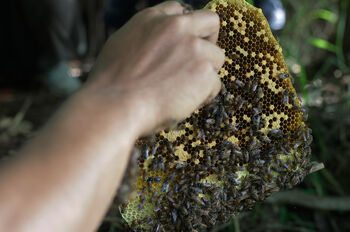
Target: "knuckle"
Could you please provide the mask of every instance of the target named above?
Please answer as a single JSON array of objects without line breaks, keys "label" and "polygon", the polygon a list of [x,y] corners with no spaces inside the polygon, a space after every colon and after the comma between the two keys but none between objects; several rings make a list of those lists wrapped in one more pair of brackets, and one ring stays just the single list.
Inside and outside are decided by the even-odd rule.
[{"label": "knuckle", "polygon": [[210,10],[206,9],[202,10],[205,11],[208,15],[209,16],[211,17],[213,21],[217,21],[216,22],[219,27],[220,22],[220,18],[218,14]]},{"label": "knuckle", "polygon": [[196,66],[196,67],[198,71],[199,72],[203,74],[208,74],[206,75],[214,73],[213,70],[213,66],[211,62],[207,60],[200,60]]},{"label": "knuckle", "polygon": [[166,1],[165,4],[169,7],[182,7],[181,4],[177,1]]},{"label": "knuckle", "polygon": [[158,16],[160,14],[159,10],[154,7],[149,7],[151,8],[148,8],[142,11],[142,15],[143,14],[147,17],[152,18]]},{"label": "knuckle", "polygon": [[183,30],[186,26],[187,22],[185,21],[187,21],[185,17],[179,16],[173,16],[168,18],[169,22],[168,20],[169,27],[170,27],[174,30],[179,31]]},{"label": "knuckle", "polygon": [[213,20],[215,20],[217,24],[218,27],[220,27],[220,18],[218,14],[211,11],[210,11],[213,16]]},{"label": "knuckle", "polygon": [[190,51],[197,56],[201,56],[201,51],[202,51],[201,47],[201,43],[200,43],[199,39],[193,36],[194,37],[190,37],[188,41],[188,46]]}]

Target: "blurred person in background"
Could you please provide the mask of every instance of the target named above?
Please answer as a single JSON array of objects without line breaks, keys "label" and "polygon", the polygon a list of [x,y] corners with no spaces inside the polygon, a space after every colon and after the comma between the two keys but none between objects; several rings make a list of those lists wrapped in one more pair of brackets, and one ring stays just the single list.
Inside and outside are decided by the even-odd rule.
[{"label": "blurred person in background", "polygon": [[22,85],[29,85],[31,79],[39,73],[44,73],[44,81],[53,94],[65,95],[70,94],[80,87],[80,82],[78,78],[73,78],[76,74],[72,72],[74,70],[72,61],[78,59],[84,55],[86,51],[86,32],[83,24],[78,0],[6,0],[2,2],[1,14],[3,18],[0,22],[1,30],[1,36],[0,45],[2,56],[0,66],[1,84],[6,86],[10,84],[19,86]]},{"label": "blurred person in background", "polygon": [[[87,4],[94,5],[98,0],[83,1],[77,0],[5,0],[3,4],[0,25],[2,29],[0,44],[0,50],[2,54],[2,59],[0,63],[0,87],[6,87],[9,83],[16,87],[29,86],[32,79],[39,74],[43,74],[43,81],[50,92],[56,95],[69,95],[78,89],[81,84],[78,77],[81,73],[79,62],[88,52],[88,42],[87,35],[93,33],[91,37],[96,37],[96,31],[91,32],[91,28],[88,28],[82,17],[82,5]],[[137,12],[143,9],[163,2],[163,0],[106,0],[106,4],[103,10],[103,19],[108,31],[113,32],[124,24]],[[280,0],[255,0],[255,6],[261,7],[269,22],[272,30],[280,30],[285,25],[285,12]],[[195,8],[202,8],[209,0],[185,0],[181,1]],[[96,7],[96,11],[101,10]],[[102,21],[102,18],[96,20]],[[98,51],[99,47],[94,49]]]}]

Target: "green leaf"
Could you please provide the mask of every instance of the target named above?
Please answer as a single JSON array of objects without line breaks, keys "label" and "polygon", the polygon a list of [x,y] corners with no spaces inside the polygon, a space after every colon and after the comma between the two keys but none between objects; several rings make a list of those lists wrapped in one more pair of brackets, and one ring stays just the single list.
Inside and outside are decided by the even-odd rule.
[{"label": "green leaf", "polygon": [[246,0],[249,4],[254,5],[254,1],[252,0]]},{"label": "green leaf", "polygon": [[312,183],[314,186],[316,190],[318,195],[323,195],[321,196],[327,195],[328,195],[328,194],[324,186],[324,184],[321,177],[320,177],[319,173],[312,173],[311,175],[310,173],[310,178]]},{"label": "green leaf", "polygon": [[336,53],[337,49],[337,46],[323,39],[319,38],[311,37],[308,41],[310,44],[318,48],[330,51]]},{"label": "green leaf", "polygon": [[285,205],[281,205],[280,208],[280,212],[279,217],[280,217],[279,219],[282,224],[286,224],[288,220],[289,215],[288,217],[288,215],[289,213],[286,206]]},{"label": "green leaf", "polygon": [[303,218],[299,215],[295,213],[290,213],[290,218],[298,224],[303,227],[305,227],[313,231],[316,231],[316,229],[315,225],[311,222],[303,220]]},{"label": "green leaf", "polygon": [[233,224],[233,220],[232,217],[229,223],[229,229],[228,227],[229,231],[230,232],[235,232],[234,223]]},{"label": "green leaf", "polygon": [[336,23],[338,19],[338,16],[334,13],[330,11],[323,9],[317,9],[319,10],[314,10],[311,14],[312,18],[315,19],[323,19],[332,23]]}]

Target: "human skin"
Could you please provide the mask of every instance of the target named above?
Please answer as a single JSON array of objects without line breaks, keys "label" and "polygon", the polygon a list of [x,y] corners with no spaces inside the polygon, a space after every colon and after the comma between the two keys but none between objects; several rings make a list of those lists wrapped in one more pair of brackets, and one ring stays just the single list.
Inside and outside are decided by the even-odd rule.
[{"label": "human skin", "polygon": [[217,73],[224,61],[224,53],[215,45],[219,29],[219,17],[206,9],[183,15],[183,7],[178,2],[166,2],[139,13],[109,39],[101,53],[86,85],[66,102],[43,129],[12,159],[0,165],[0,231],[17,232],[48,231],[52,232],[95,231],[100,223],[119,186],[128,163],[129,155],[137,138],[168,126],[170,122],[179,121],[187,117],[196,109],[217,95],[221,86]]}]

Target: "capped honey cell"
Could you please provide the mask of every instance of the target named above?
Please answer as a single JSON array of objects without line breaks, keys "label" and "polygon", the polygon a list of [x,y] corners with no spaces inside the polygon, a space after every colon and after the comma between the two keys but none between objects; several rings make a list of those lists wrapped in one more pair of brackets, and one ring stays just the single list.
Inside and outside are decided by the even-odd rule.
[{"label": "capped honey cell", "polygon": [[132,230],[149,231],[205,231],[216,225],[227,222],[232,216],[249,209],[273,193],[283,189],[288,189],[301,182],[311,169],[310,158],[311,154],[310,145],[312,140],[311,131],[303,120],[304,112],[301,108],[300,101],[292,84],[292,79],[284,60],[281,47],[272,34],[267,21],[260,10],[242,0],[213,0],[205,7],[218,14],[221,20],[218,44],[225,52],[225,62],[219,73],[222,84],[221,91],[214,101],[195,112],[174,129],[163,131],[155,135],[153,139],[141,139],[136,143],[143,155],[139,160],[140,175],[133,199],[120,206],[121,214]]}]

